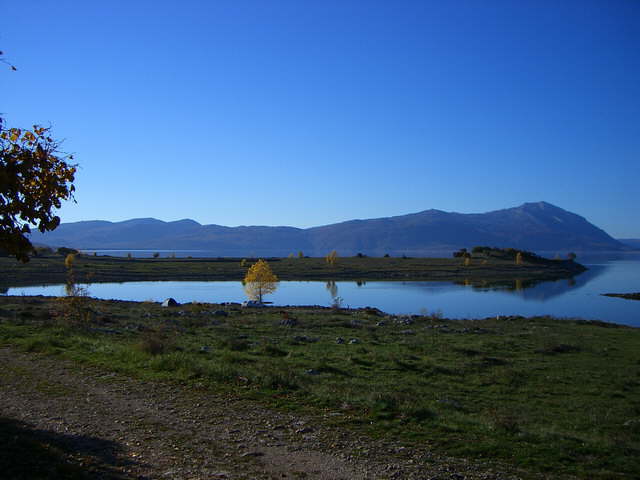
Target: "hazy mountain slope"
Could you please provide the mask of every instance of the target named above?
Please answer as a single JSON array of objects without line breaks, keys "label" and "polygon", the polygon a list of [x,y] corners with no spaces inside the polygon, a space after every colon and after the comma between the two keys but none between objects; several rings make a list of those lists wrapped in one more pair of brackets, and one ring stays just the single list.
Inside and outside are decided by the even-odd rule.
[{"label": "hazy mountain slope", "polygon": [[206,250],[218,252],[220,256],[284,256],[301,250],[310,255],[323,255],[335,248],[341,255],[353,255],[359,252],[370,255],[392,254],[425,255],[435,251],[445,251],[477,245],[512,247],[535,251],[546,250],[564,251],[613,250],[624,250],[629,248],[611,237],[582,217],[545,202],[523,204],[518,207],[478,214],[464,214],[432,210],[406,215],[364,220],[354,220],[306,229],[260,226],[227,227],[216,225],[202,225],[192,220],[166,222],[149,218],[115,222],[93,221],[62,224],[57,230],[43,235],[35,232],[31,238],[35,242],[58,246],[62,245],[85,249],[141,249]]},{"label": "hazy mountain slope", "polygon": [[620,242],[636,250],[640,250],[640,239],[616,239]]}]

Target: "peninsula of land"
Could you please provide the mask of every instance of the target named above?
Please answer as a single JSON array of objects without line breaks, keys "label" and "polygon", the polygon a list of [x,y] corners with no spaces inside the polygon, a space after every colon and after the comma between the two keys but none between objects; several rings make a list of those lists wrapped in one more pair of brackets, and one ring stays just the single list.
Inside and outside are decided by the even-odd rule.
[{"label": "peninsula of land", "polygon": [[[478,255],[464,254],[468,256],[450,258],[338,257],[332,265],[323,258],[268,258],[269,265],[280,280],[355,280],[467,281],[473,283],[487,281],[495,283],[519,280],[534,282],[572,277],[584,271],[585,267],[572,260],[551,260],[535,256],[525,256],[517,261],[513,255]],[[143,281],[239,281],[243,279],[249,266],[258,259],[224,258],[136,258],[101,256],[77,254],[74,261],[74,281],[87,283]],[[27,264],[21,264],[11,257],[0,258],[0,268],[4,273],[0,279],[0,287],[57,284],[66,283],[69,273],[65,265],[65,257],[60,254],[32,258]]]},{"label": "peninsula of land", "polygon": [[636,292],[638,293],[608,293],[602,294],[605,296],[620,298],[634,300],[640,300],[640,292]]}]

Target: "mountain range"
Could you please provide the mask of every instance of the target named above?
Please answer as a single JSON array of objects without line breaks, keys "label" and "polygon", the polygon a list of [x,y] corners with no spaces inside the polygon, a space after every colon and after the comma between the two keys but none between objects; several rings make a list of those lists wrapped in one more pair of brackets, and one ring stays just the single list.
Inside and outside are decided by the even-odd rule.
[{"label": "mountain range", "polygon": [[621,243],[634,249],[635,250],[640,250],[640,239],[618,239]]},{"label": "mountain range", "polygon": [[465,214],[431,209],[406,215],[363,220],[355,220],[305,229],[281,226],[249,226],[229,227],[217,225],[202,225],[190,219],[167,222],[151,218],[135,219],[120,222],[88,221],[61,224],[56,230],[42,234],[36,231],[31,237],[32,243],[76,248],[86,250],[109,249],[186,250],[206,250],[220,256],[284,256],[301,251],[310,256],[322,256],[335,249],[339,255],[348,256],[359,253],[376,256],[389,255],[423,256],[478,245],[510,247],[532,251],[619,251],[631,249],[582,217],[546,202],[524,203],[517,207],[476,214]]}]

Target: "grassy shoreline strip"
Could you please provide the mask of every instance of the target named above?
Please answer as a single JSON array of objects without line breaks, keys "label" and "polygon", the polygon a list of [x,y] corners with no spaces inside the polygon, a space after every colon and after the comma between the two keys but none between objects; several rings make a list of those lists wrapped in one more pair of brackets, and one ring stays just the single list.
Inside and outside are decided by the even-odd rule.
[{"label": "grassy shoreline strip", "polygon": [[[513,261],[502,259],[472,259],[466,264],[458,258],[396,258],[351,257],[338,259],[333,265],[320,258],[268,258],[269,265],[280,280],[386,280],[481,281],[540,281],[571,277],[585,270],[579,263],[568,261],[543,259],[539,262],[517,264]],[[74,272],[78,282],[114,282],[137,281],[182,280],[188,281],[242,280],[246,274],[247,269],[256,259],[210,258],[131,258],[78,255],[74,262]],[[63,256],[33,257],[26,265],[9,258],[0,258],[0,287],[5,287],[65,283],[67,275]]]}]

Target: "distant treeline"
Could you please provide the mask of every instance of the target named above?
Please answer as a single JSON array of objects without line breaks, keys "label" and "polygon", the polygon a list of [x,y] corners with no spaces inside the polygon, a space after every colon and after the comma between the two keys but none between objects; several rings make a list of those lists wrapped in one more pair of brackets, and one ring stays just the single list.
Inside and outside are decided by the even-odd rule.
[{"label": "distant treeline", "polygon": [[[529,251],[512,248],[503,248],[484,246],[476,246],[471,249],[470,253],[465,247],[453,253],[453,258],[467,258],[476,257],[487,258],[491,257],[499,259],[507,260],[511,259],[515,260],[520,254],[520,258],[524,261],[531,262],[538,262],[546,259],[534,253]],[[568,260],[573,260],[576,258],[576,254],[571,252],[567,256]]]}]

